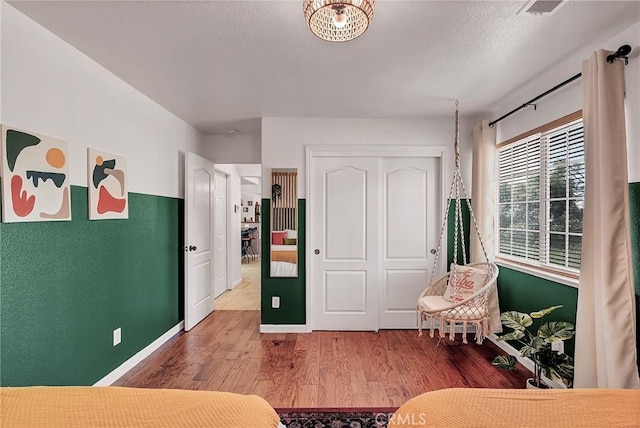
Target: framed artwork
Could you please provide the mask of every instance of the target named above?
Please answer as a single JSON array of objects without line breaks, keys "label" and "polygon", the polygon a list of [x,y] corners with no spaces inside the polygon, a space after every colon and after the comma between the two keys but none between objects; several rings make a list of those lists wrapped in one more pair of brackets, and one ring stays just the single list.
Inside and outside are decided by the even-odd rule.
[{"label": "framed artwork", "polygon": [[1,152],[2,162],[2,221],[7,223],[18,222],[65,221],[71,220],[70,183],[68,168],[68,147],[66,141],[7,126],[2,126]]},{"label": "framed artwork", "polygon": [[112,219],[128,219],[128,180],[126,158],[88,147],[88,188],[89,220]]}]

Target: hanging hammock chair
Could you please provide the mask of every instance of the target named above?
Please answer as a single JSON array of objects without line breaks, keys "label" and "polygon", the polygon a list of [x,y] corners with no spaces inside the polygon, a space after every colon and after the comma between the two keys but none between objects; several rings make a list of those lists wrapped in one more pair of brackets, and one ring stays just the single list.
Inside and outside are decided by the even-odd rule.
[{"label": "hanging hammock chair", "polygon": [[[422,329],[425,321],[430,321],[430,336],[434,338],[434,331],[437,320],[440,339],[445,338],[447,325],[449,330],[449,339],[453,341],[455,337],[455,330],[458,323],[462,325],[463,343],[467,343],[467,329],[469,324],[475,326],[475,339],[478,344],[482,344],[484,337],[489,336],[489,297],[495,286],[498,275],[498,267],[489,260],[462,177],[460,165],[458,100],[456,101],[455,122],[455,168],[440,235],[430,279],[430,284],[419,297],[417,305],[419,334],[422,335]],[[449,207],[454,200],[454,261],[449,272],[433,281],[442,247],[443,238],[448,226]],[[472,222],[486,261],[467,264],[461,196],[466,200]],[[462,265],[457,265],[459,242],[461,243]]]}]

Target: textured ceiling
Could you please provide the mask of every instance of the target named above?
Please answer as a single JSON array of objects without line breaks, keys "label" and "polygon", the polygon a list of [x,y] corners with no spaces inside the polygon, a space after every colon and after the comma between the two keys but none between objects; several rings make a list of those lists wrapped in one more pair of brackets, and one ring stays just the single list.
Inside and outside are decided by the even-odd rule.
[{"label": "textured ceiling", "polygon": [[640,2],[570,1],[551,16],[516,16],[525,1],[378,1],[371,28],[359,39],[339,45],[318,40],[306,27],[300,1],[113,2],[95,1],[78,2],[36,1],[10,2],[18,9],[88,55],[127,82],[204,133],[223,133],[232,128],[251,133],[259,133],[259,117],[410,117],[451,115],[453,99],[460,98],[465,116],[477,116],[500,107],[499,101],[514,88],[535,77],[578,47],[616,34],[640,20]]}]

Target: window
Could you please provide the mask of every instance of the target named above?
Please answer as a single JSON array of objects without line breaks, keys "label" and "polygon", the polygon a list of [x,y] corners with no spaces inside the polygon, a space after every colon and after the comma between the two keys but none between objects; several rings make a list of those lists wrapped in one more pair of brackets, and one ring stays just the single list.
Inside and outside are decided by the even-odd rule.
[{"label": "window", "polygon": [[581,118],[528,136],[499,147],[497,155],[497,189],[498,199],[496,217],[497,243],[496,253],[501,257],[523,261],[527,264],[576,274],[580,267],[585,179],[583,126]]}]

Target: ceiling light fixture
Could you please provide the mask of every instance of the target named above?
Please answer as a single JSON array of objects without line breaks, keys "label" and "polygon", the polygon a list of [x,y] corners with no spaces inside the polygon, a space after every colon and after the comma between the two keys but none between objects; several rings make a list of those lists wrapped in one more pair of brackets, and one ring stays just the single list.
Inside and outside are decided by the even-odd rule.
[{"label": "ceiling light fixture", "polygon": [[309,29],[318,37],[324,40],[335,42],[343,42],[355,39],[364,33],[368,28],[373,17],[375,0],[303,0],[303,9]]}]

